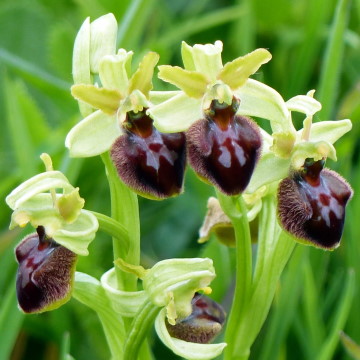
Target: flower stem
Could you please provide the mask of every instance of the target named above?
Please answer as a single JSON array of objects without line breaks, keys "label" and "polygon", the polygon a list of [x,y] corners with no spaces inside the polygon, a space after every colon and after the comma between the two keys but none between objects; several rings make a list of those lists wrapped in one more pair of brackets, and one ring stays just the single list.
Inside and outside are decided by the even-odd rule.
[{"label": "flower stem", "polygon": [[252,258],[251,239],[249,225],[247,217],[247,209],[242,197],[228,197],[218,192],[217,195],[221,206],[225,213],[231,220],[234,227],[236,242],[236,278],[235,291],[232,306],[228,320],[225,336],[225,341],[228,345],[225,351],[224,360],[246,359],[249,354],[235,354],[234,351],[235,344],[239,341],[237,334],[238,327],[245,315],[244,311],[247,307],[251,292],[252,278]]},{"label": "flower stem", "polygon": [[[137,195],[133,192],[124,184],[120,180],[117,172],[111,160],[109,152],[105,152],[101,157],[104,163],[106,170],[106,174],[109,182],[111,201],[111,210],[112,218],[119,222],[128,233],[129,243],[129,250],[125,255],[122,243],[117,240],[119,239],[113,237],[114,260],[120,257],[130,264],[138,265],[140,261],[140,230],[139,213]],[[128,291],[137,291],[137,279],[134,274],[124,273],[116,267],[118,286]]]},{"label": "flower stem", "polygon": [[96,212],[92,211],[92,212],[96,217],[98,221],[99,225],[99,229],[106,233],[114,238],[116,238],[119,243],[121,243],[121,248],[124,252],[125,255],[129,249],[129,241],[130,243],[128,232],[122,224],[115,220],[101,213]]},{"label": "flower stem", "polygon": [[144,340],[145,340],[147,334],[161,308],[155,305],[151,301],[146,301],[142,307],[140,308],[131,325],[131,329],[126,342],[124,352],[124,359],[137,359]]}]

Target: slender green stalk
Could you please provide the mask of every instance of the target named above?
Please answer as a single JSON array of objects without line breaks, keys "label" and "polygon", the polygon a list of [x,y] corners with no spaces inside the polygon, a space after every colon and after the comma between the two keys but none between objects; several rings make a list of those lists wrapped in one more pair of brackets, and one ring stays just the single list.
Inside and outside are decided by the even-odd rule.
[{"label": "slender green stalk", "polygon": [[218,192],[217,195],[221,206],[225,213],[230,219],[234,227],[236,242],[236,279],[235,290],[232,307],[229,315],[227,327],[225,335],[225,340],[228,345],[225,351],[225,360],[247,358],[248,354],[243,354],[235,353],[234,347],[239,340],[237,331],[244,316],[244,311],[247,306],[251,292],[252,274],[252,260],[251,239],[246,207],[242,197],[228,197]]},{"label": "slender green stalk", "polygon": [[[114,166],[111,160],[108,152],[101,155],[101,157],[105,165],[107,178],[109,182],[111,201],[111,208],[112,218],[119,222],[128,233],[129,239],[129,249],[125,257],[121,242],[119,242],[117,238],[113,238],[114,260],[120,257],[124,259],[125,261],[134,265],[138,265],[140,261],[140,230],[139,215],[137,195],[130,190],[126,185],[121,182]],[[118,286],[122,286],[124,290],[131,291],[137,291],[137,279],[135,275],[121,272],[120,269],[116,268]]]},{"label": "slender green stalk", "polygon": [[99,229],[103,231],[114,238],[116,238],[119,243],[121,243],[121,249],[125,257],[128,252],[129,248],[129,235],[127,230],[122,224],[115,220],[103,214],[97,212],[91,211],[96,217],[99,223]]},{"label": "slender green stalk", "polygon": [[150,302],[145,302],[138,312],[133,321],[131,325],[131,329],[126,342],[124,352],[124,359],[137,359],[139,352],[148,332],[161,308],[157,306]]}]

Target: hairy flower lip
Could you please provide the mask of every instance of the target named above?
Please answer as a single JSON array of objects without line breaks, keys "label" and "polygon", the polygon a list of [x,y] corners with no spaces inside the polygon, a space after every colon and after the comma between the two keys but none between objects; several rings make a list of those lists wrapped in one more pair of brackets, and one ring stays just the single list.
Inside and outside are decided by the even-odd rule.
[{"label": "hairy flower lip", "polygon": [[345,209],[347,202],[351,199],[353,192],[349,184],[337,173],[328,169],[323,169],[324,161],[317,161],[305,162],[303,170],[295,171],[289,176],[280,182],[278,193],[278,212],[280,223],[283,227],[288,232],[301,242],[328,250],[332,250],[339,246],[343,229],[345,217]]},{"label": "hairy flower lip", "polygon": [[77,257],[75,253],[58,244],[51,238],[47,237],[44,227],[39,226],[36,233],[26,236],[17,246],[15,252],[16,258],[19,265],[17,276],[16,287],[19,306],[26,313],[39,313],[58,308],[70,299],[73,285],[76,261]]}]

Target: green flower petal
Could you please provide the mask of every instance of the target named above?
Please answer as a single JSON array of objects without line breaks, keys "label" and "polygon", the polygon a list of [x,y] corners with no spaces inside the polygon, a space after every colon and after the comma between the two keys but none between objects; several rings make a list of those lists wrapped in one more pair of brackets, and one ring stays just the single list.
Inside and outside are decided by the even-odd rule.
[{"label": "green flower petal", "polygon": [[191,302],[195,292],[199,290],[207,287],[215,276],[215,271],[213,265],[212,260],[207,258],[203,259],[199,258],[188,259],[171,259],[160,261],[147,271],[143,279],[143,286],[151,301],[156,305],[160,307],[167,306],[167,314],[169,322],[174,325],[176,318],[183,318],[189,315],[192,311]]},{"label": "green flower petal", "polygon": [[[310,141],[317,142],[323,140],[328,142],[332,144],[334,143],[346,133],[352,129],[352,122],[348,119],[343,120],[331,121],[325,121],[319,122],[312,124],[311,128],[310,137]],[[301,129],[298,133],[298,136],[301,136]]]},{"label": "green flower petal", "polygon": [[128,93],[130,95],[135,89],[141,92],[148,98],[149,93],[152,88],[152,80],[155,67],[159,60],[159,55],[154,52],[148,52],[144,57],[139,65],[138,69],[136,71],[132,76],[129,82]]},{"label": "green flower petal", "polygon": [[220,355],[224,349],[227,345],[226,343],[212,344],[203,344],[187,342],[179,339],[173,338],[169,334],[165,324],[166,318],[166,311],[167,310],[163,309],[156,318],[155,323],[155,328],[158,335],[162,342],[177,355],[183,358],[190,360],[207,360],[212,359]]},{"label": "green flower petal", "polygon": [[[216,41],[214,45],[212,44],[197,44],[190,48],[184,41],[182,46],[187,50],[181,52],[186,56],[186,60],[183,58],[184,65],[187,70],[194,70],[205,75],[208,79],[212,82],[216,81],[217,76],[219,72],[223,67],[222,63],[221,54],[223,46],[222,41]],[[191,69],[194,65],[195,69]],[[190,68],[186,67],[190,65]]]},{"label": "green flower petal", "polygon": [[204,117],[201,106],[201,100],[188,97],[186,94],[181,93],[168,100],[160,104],[150,108],[148,111],[149,115],[154,119],[154,126],[160,131],[165,133],[185,131],[196,121]]},{"label": "green flower petal", "polygon": [[110,13],[100,17],[94,21],[90,25],[90,29],[91,33],[90,40],[90,67],[92,73],[99,73],[99,63],[102,58],[106,55],[111,55],[115,54],[116,47],[117,29],[117,22],[113,14]]},{"label": "green flower petal", "polygon": [[185,69],[189,71],[196,71],[196,68],[193,57],[193,48],[190,46],[184,41],[182,43],[181,49],[181,53],[184,66]]},{"label": "green flower petal", "polygon": [[21,184],[10,193],[6,198],[6,202],[10,208],[14,210],[30,199],[34,196],[43,192],[46,192],[52,189],[61,188],[67,193],[71,192],[74,188],[69,183],[68,179],[61,172],[57,171],[48,171],[37,175],[29,179]]},{"label": "green flower petal", "polygon": [[254,116],[270,120],[273,131],[291,130],[295,132],[290,118],[290,114],[281,95],[270,87],[258,81],[249,78],[243,86],[234,92],[240,100],[240,105],[237,113],[241,115]]},{"label": "green flower petal", "polygon": [[112,307],[114,311],[122,316],[129,317],[134,317],[137,313],[140,308],[143,304],[148,298],[148,297],[145,291],[140,291],[134,292],[124,291],[117,289],[117,282],[116,278],[115,269],[113,268],[103,274],[100,281],[105,291],[111,302]]},{"label": "green flower petal", "polygon": [[[80,214],[76,220],[72,224],[63,223],[63,226],[54,233],[53,237],[56,242],[62,245],[70,250],[75,253],[79,255],[88,256],[88,247],[90,243],[95,237],[96,233],[98,229],[98,222],[96,217],[89,211],[85,210],[81,210]],[[46,225],[44,230],[47,230]]]},{"label": "green flower petal", "polygon": [[99,74],[102,86],[108,89],[117,89],[120,93],[122,98],[126,97],[129,82],[128,77],[128,69],[130,64],[131,66],[131,61],[133,53],[132,51],[128,52],[123,49],[120,49],[117,55],[109,55],[102,58],[99,65]]},{"label": "green flower petal", "polygon": [[302,95],[296,96],[290,99],[286,102],[286,105],[290,111],[295,111],[303,113],[309,116],[313,115],[317,112],[321,110],[321,103],[316,100],[313,98],[314,90],[308,93],[308,95]]},{"label": "green flower petal", "polygon": [[249,76],[255,73],[259,69],[261,65],[267,63],[272,57],[269,51],[265,49],[258,49],[242,57],[240,57],[226,64],[220,72],[218,78],[228,85],[234,90],[235,90],[244,85]]},{"label": "green flower petal", "polygon": [[71,92],[72,96],[78,100],[82,101],[89,104],[94,108],[102,110],[105,113],[111,115],[115,113],[119,107],[120,102],[122,98],[121,94],[118,90],[112,89],[100,88],[96,86],[92,85],[84,85],[80,84],[78,85],[73,85],[71,88]]},{"label": "green flower petal", "polygon": [[66,138],[65,145],[70,151],[70,156],[75,157],[89,157],[98,155],[110,149],[112,144],[121,134],[120,128],[116,120],[116,116],[109,116],[98,110],[87,117],[70,130]]},{"label": "green flower petal", "polygon": [[175,67],[167,65],[159,66],[159,72],[158,77],[162,80],[170,83],[176,86],[185,92],[189,96],[195,98],[201,98],[204,94],[206,90],[209,81],[206,76],[198,72],[185,70],[179,67]]}]

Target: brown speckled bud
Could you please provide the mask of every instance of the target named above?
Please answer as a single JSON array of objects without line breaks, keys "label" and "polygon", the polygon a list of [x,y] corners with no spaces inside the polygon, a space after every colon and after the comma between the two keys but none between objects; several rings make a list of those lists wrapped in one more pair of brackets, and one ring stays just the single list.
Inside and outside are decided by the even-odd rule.
[{"label": "brown speckled bud", "polygon": [[235,114],[238,107],[238,102],[234,99],[232,105],[220,104],[213,99],[209,111],[206,112],[205,118],[197,121],[189,128],[186,134],[187,138],[189,163],[199,176],[217,187],[226,194],[231,195],[236,195],[242,193],[248,185],[261,151],[261,138],[257,124],[250,119],[243,116],[236,116]]},{"label": "brown speckled bud", "polygon": [[39,226],[36,233],[29,235],[23,239],[16,248],[15,253],[19,266],[17,276],[16,286],[18,302],[21,309],[26,313],[37,313],[54,309],[60,306],[70,299],[77,257],[76,254],[65,248],[46,236],[44,228]]},{"label": "brown speckled bud", "polygon": [[113,145],[111,151],[111,157],[114,164],[122,181],[133,190],[142,196],[154,199],[159,199],[178,195],[182,191],[186,160],[186,154],[185,137],[184,133],[174,133],[168,134],[160,133],[153,125],[153,120],[145,114],[145,110],[136,114],[132,112],[128,113],[124,126],[125,133],[116,140]]},{"label": "brown speckled bud", "polygon": [[311,159],[307,159],[302,169],[293,173],[287,178],[280,182],[278,192],[278,211],[280,223],[284,229],[301,241],[325,249],[334,249],[339,245],[343,230],[345,215],[345,208],[348,201],[352,195],[352,190],[349,184],[340,175],[333,171],[324,168],[324,161],[314,161]]},{"label": "brown speckled bud", "polygon": [[220,332],[225,321],[225,313],[222,307],[214,301],[206,296],[198,293],[196,293],[192,300],[192,313],[187,317],[179,321],[174,325],[166,324],[168,331],[171,336],[188,342],[201,343],[205,344],[211,342],[214,337]]}]

